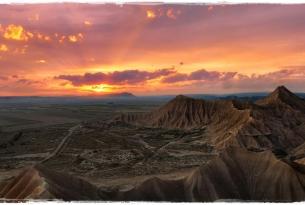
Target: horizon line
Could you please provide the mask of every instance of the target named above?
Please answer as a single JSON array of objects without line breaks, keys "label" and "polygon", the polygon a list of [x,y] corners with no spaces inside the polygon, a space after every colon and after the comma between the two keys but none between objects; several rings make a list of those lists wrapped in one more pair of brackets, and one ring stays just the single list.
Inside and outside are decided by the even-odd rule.
[{"label": "horizon line", "polygon": [[60,3],[77,3],[98,4],[105,4],[109,3],[122,4],[164,4],[168,3],[171,4],[211,4],[228,5],[233,4],[231,5],[238,4],[304,4],[305,0],[290,0],[292,1],[284,0],[230,0],[226,1],[212,0],[166,0],[161,1],[151,0],[49,0],[45,1],[39,0],[8,0],[5,2],[0,4],[39,4]]},{"label": "horizon line", "polygon": [[[133,93],[129,93],[134,96],[130,97],[122,96],[123,97],[118,96],[118,97],[113,96],[101,95],[54,95],[27,95],[21,96],[23,95],[7,96],[1,96],[0,94],[0,99],[3,98],[59,98],[70,97],[89,98],[99,98],[97,97],[106,98],[123,98],[142,97],[169,97],[181,95],[189,96],[190,95],[197,95],[216,96],[231,96],[245,94],[268,94],[272,92],[273,91],[259,91],[257,92],[246,92],[226,93],[213,94],[203,93],[186,93],[174,94],[154,95],[134,95]],[[305,91],[301,92],[294,92],[292,93],[299,94],[305,94]],[[118,94],[116,93],[111,93],[114,94]]]}]

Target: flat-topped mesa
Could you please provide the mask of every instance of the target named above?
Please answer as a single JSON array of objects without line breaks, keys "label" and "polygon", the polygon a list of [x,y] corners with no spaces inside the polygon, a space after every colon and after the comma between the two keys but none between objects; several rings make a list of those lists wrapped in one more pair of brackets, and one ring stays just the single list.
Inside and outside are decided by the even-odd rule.
[{"label": "flat-topped mesa", "polygon": [[287,105],[291,106],[293,109],[297,109],[302,111],[305,112],[305,101],[290,91],[284,86],[279,86],[271,93],[266,97],[262,99],[257,101],[256,104],[261,105],[268,106]]}]

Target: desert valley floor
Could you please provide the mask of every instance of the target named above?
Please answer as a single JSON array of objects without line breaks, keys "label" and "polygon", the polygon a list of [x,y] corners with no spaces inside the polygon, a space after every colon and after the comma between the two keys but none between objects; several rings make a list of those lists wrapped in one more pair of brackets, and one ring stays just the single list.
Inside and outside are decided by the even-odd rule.
[{"label": "desert valley floor", "polygon": [[50,105],[40,106],[28,104],[18,107],[3,104],[0,108],[0,196],[3,200],[16,199],[100,200],[107,201],[213,201],[232,200],[263,201],[305,201],[305,100],[289,91],[285,86],[280,86],[266,97],[253,101],[234,99],[215,99],[209,100],[197,99],[180,95],[168,102],[158,101],[139,104],[109,102],[98,105]]}]

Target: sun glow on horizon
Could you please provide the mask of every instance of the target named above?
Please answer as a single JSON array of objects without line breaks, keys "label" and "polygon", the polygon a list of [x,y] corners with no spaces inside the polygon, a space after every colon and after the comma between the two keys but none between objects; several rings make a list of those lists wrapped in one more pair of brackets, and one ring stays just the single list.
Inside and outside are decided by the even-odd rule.
[{"label": "sun glow on horizon", "polygon": [[85,85],[80,87],[79,90],[82,91],[88,91],[94,93],[108,93],[112,91],[110,87],[108,85],[102,84],[98,84],[100,85]]}]

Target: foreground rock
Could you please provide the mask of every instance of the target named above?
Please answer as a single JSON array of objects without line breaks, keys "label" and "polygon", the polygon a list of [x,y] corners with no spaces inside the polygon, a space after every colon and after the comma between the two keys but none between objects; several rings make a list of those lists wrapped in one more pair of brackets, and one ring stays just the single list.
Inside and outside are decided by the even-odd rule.
[{"label": "foreground rock", "polygon": [[304,187],[305,183],[304,166],[297,164],[290,165],[285,162],[278,159],[274,156],[272,152],[267,151],[258,153],[247,151],[243,149],[233,148],[229,148],[218,158],[209,162],[208,164],[199,168],[183,180],[170,181],[162,180],[155,178],[149,180],[132,190],[118,194],[120,200],[150,200],[173,201],[213,201],[230,200],[237,201],[241,200],[260,201],[271,201],[275,202],[284,201],[301,201],[305,200],[305,191]]},{"label": "foreground rock", "polygon": [[271,151],[257,152],[253,152],[238,148],[227,148],[219,157],[200,167],[186,177],[178,180],[169,180],[153,177],[136,186],[125,189],[112,189],[98,188],[80,179],[64,174],[47,170],[46,168],[39,166],[27,169],[18,176],[10,181],[5,183],[0,190],[0,197],[7,199],[51,199],[74,200],[100,200],[123,201],[219,201],[234,200],[269,201],[286,201],[288,202],[305,200],[305,166],[295,163],[278,159]]},{"label": "foreground rock", "polygon": [[72,200],[97,200],[101,198],[101,197],[97,195],[97,188],[85,181],[75,177],[66,174],[48,170],[46,167],[40,166],[34,166],[36,167],[31,167],[24,170],[17,176],[9,181],[3,182],[0,185],[0,198],[5,199],[21,200],[22,199],[49,199]]}]

